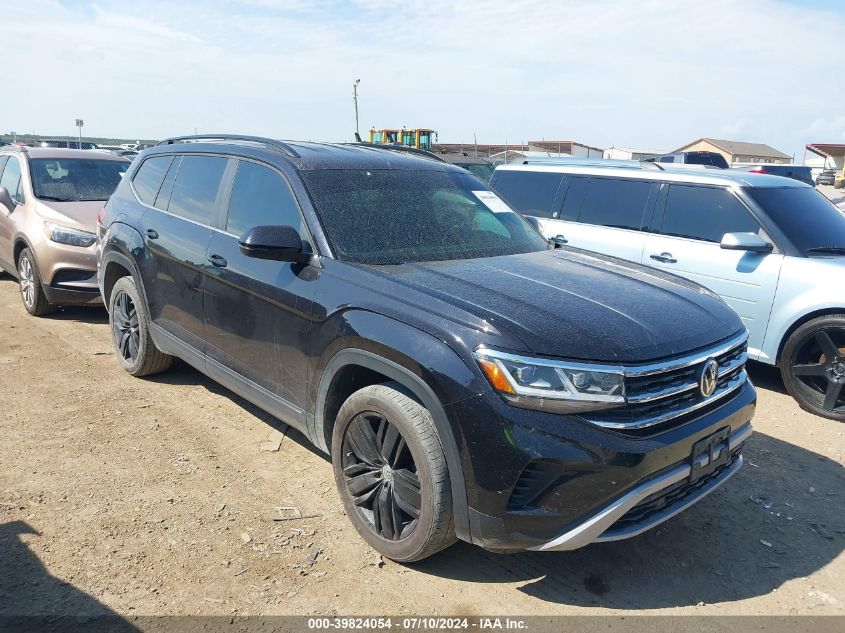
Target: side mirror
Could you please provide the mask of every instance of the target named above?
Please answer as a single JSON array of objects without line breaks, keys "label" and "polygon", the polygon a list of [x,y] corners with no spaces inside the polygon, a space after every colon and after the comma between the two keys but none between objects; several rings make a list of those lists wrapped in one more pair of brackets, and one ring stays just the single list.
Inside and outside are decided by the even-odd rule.
[{"label": "side mirror", "polygon": [[15,209],[17,205],[6,188],[4,187],[0,187],[0,205],[3,205],[7,209],[9,213],[12,213]]},{"label": "side mirror", "polygon": [[720,248],[727,250],[733,250],[746,251],[758,253],[770,253],[773,249],[773,245],[763,239],[756,233],[737,232],[735,233],[725,233],[721,241]]},{"label": "side mirror", "polygon": [[303,243],[297,230],[290,226],[274,226],[257,226],[247,231],[239,240],[239,246],[242,253],[249,257],[278,261],[301,262],[308,260],[309,256],[303,253]]}]

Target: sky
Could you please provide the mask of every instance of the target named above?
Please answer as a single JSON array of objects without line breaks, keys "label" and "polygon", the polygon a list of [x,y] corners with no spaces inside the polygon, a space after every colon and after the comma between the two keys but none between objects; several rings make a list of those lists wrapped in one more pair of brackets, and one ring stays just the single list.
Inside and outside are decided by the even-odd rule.
[{"label": "sky", "polygon": [[766,143],[801,160],[806,142],[845,143],[845,0],[672,0],[314,0],[134,0],[5,0],[0,27],[6,88],[0,107],[0,132],[73,135],[75,118],[85,119],[84,136],[157,139],[180,134],[229,132],[292,139],[334,141],[351,140],[355,124],[351,85],[359,78],[360,127],[431,127],[442,142],[517,143],[534,139],[573,140],[600,147],[623,146],[672,150],[703,136]]}]

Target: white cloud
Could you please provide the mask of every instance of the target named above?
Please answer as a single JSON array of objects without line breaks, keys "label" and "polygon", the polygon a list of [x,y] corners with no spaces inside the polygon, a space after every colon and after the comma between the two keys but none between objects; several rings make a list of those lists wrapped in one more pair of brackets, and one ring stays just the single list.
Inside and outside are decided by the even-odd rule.
[{"label": "white cloud", "polygon": [[769,0],[713,0],[708,3],[612,0],[606,2],[519,0],[371,0],[306,2],[302,0],[222,0],[172,3],[161,0],[134,4],[104,0],[88,11],[71,10],[52,0],[31,0],[6,9],[0,35],[31,38],[38,45],[8,48],[5,63],[23,70],[50,98],[5,101],[4,125],[56,133],[71,127],[75,116],[85,116],[90,133],[158,137],[199,130],[223,130],[325,140],[349,139],[354,125],[350,84],[360,76],[361,125],[435,126],[442,140],[469,141],[475,131],[480,142],[545,138],[572,138],[597,145],[633,145],[675,147],[700,136],[720,136],[768,143],[791,154],[808,142],[841,139],[845,86],[831,75],[836,62],[845,58],[845,15]]}]

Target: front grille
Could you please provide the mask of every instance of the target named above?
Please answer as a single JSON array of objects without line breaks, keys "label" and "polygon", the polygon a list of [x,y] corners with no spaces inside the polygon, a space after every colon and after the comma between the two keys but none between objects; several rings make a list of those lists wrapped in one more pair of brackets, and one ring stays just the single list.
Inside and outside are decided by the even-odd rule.
[{"label": "front grille", "polygon": [[[585,418],[602,427],[620,429],[640,429],[666,423],[713,405],[718,401],[737,390],[746,381],[745,364],[747,360],[747,336],[742,336],[726,344],[685,357],[657,364],[625,367],[626,406],[588,414]],[[699,390],[699,377],[703,366],[712,357],[718,364],[718,378],[715,391],[708,397],[702,396]]]},{"label": "front grille", "polygon": [[609,528],[609,532],[621,531],[645,523],[655,515],[663,512],[695,492],[707,488],[729,468],[733,465],[740,454],[740,449],[735,449],[727,463],[705,477],[691,482],[688,478],[674,484],[647,497],[635,506],[619,519]]}]

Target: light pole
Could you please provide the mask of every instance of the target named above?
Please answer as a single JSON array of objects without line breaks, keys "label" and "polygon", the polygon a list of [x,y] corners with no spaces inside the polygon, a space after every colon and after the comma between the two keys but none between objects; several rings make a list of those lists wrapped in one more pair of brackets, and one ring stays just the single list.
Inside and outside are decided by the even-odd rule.
[{"label": "light pole", "polygon": [[361,140],[359,126],[358,101],[358,87],[360,83],[361,79],[356,79],[353,85],[353,97],[355,114],[355,118],[356,140],[360,142]]}]

